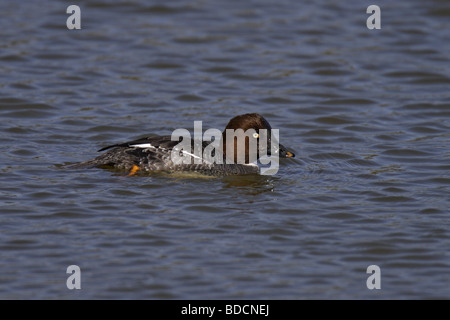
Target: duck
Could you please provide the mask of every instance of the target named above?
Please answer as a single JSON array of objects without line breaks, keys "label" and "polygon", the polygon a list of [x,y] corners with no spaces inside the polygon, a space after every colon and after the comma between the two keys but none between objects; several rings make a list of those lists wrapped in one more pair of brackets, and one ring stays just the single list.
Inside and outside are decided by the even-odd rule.
[{"label": "duck", "polygon": [[[221,176],[251,174],[275,174],[278,170],[278,158],[293,158],[296,155],[278,142],[278,130],[272,128],[268,121],[258,113],[248,113],[233,117],[222,132],[216,129],[210,138],[198,139],[193,139],[182,130],[181,135],[174,134],[178,129],[171,135],[146,137],[131,141],[106,146],[99,150],[102,154],[90,160],[79,162],[66,167],[72,168],[108,168],[126,172],[130,176],[138,174],[163,171],[168,172],[195,172],[210,176]],[[241,136],[245,138],[245,143],[241,140]]]}]

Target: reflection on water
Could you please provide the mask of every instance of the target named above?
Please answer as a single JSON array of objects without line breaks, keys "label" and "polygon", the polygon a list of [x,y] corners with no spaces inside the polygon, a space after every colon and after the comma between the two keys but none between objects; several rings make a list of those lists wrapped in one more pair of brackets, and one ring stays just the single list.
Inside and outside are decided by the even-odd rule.
[{"label": "reflection on water", "polygon": [[[450,55],[449,6],[446,1],[412,1],[380,2],[382,29],[367,30],[365,9],[372,3],[339,2],[331,5],[325,0],[307,4],[294,1],[220,2],[215,1],[125,2],[81,1],[82,30],[66,30],[66,3],[52,1],[30,2],[25,5],[3,0],[0,5],[2,38],[0,56],[0,146],[0,298],[222,299],[395,298],[448,298],[449,197],[449,59]],[[280,143],[292,147],[297,159],[282,159],[276,176],[210,177],[161,173],[128,177],[122,173],[99,169],[63,170],[60,165],[94,158],[98,149],[112,143],[153,135],[165,135],[201,120],[211,128],[223,128],[232,116],[250,112],[260,112],[280,133]],[[65,287],[67,265],[79,264],[82,274],[82,289],[77,294]],[[365,284],[368,265],[379,265],[382,276],[382,290],[368,290]]]},{"label": "reflection on water", "polygon": [[222,180],[227,188],[236,188],[245,191],[245,194],[254,195],[273,191],[274,185],[274,180],[275,182],[279,181],[279,178],[272,176],[265,176],[257,175],[251,174],[253,175],[233,176],[226,177]]}]

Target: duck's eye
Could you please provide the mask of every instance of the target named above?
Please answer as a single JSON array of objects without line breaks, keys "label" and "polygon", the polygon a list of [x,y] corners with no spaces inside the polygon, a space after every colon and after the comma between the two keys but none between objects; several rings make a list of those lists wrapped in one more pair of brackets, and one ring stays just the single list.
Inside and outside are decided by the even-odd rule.
[{"label": "duck's eye", "polygon": [[254,134],[253,132],[253,136],[255,139],[259,138],[259,134],[255,132]]}]

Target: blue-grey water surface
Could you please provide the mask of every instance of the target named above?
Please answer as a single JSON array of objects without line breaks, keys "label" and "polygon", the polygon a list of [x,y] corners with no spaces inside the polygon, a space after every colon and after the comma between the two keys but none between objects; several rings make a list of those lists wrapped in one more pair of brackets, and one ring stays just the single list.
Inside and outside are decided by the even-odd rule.
[{"label": "blue-grey water surface", "polygon": [[[267,1],[178,0],[174,1],[21,1],[3,0],[0,5],[0,299],[415,299],[450,298],[450,232],[449,225],[450,143],[450,5],[449,1]],[[223,128],[232,116],[257,111],[279,130],[281,143],[295,151],[297,158],[284,160],[276,176],[248,176],[206,179],[201,177],[160,174],[129,177],[103,169],[67,170],[62,165],[93,158],[100,147],[152,134],[169,134],[178,127],[192,130],[194,120],[203,120],[203,128]],[[67,7],[72,3],[81,7],[81,30],[66,29]],[[381,29],[368,30],[366,8],[373,3],[381,7]],[[66,285],[68,265],[78,265],[81,270],[81,290],[69,290]],[[381,271],[381,289],[368,290],[366,269],[377,264]]]}]

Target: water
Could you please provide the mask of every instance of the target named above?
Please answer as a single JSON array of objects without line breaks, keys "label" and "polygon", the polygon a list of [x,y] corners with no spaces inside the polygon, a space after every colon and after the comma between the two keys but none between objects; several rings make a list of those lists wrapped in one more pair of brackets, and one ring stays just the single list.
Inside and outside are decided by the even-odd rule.
[{"label": "water", "polygon": [[[449,279],[450,87],[450,7],[448,1],[377,1],[381,9],[381,30],[368,30],[366,9],[372,2],[360,1],[300,3],[296,1],[81,1],[81,30],[66,29],[68,1],[0,2],[0,133],[0,299],[293,299],[413,299],[450,298]],[[298,157],[282,161],[278,175],[217,178],[210,179],[162,174],[128,177],[105,170],[63,170],[60,165],[93,158],[100,147],[152,134],[170,134],[175,128],[193,129],[194,120],[203,120],[203,128],[223,128],[232,116],[249,112],[260,112],[280,133],[280,142],[292,149]],[[74,264],[81,268],[81,290],[66,289],[67,267]],[[368,290],[366,283],[370,264],[381,268],[381,289]]]}]

